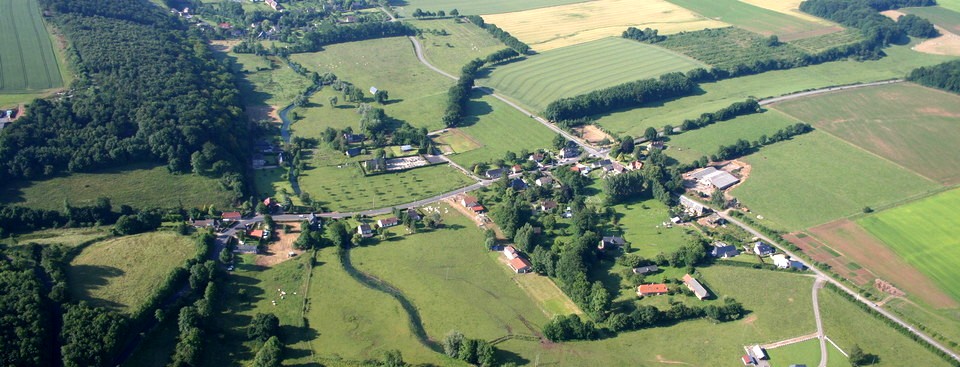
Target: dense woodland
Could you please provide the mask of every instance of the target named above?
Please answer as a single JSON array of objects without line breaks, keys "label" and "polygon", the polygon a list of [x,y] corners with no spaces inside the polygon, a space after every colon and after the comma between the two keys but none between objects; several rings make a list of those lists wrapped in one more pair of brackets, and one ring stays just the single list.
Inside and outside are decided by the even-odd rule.
[{"label": "dense woodland", "polygon": [[915,69],[907,76],[907,80],[931,87],[945,90],[960,94],[960,59],[947,62],[932,66]]},{"label": "dense woodland", "polygon": [[[800,10],[814,15],[834,21],[848,27],[859,29],[865,37],[864,46],[872,48],[878,48],[900,41],[908,32],[917,33],[920,37],[930,34],[919,29],[915,31],[911,29],[918,22],[909,22],[904,25],[910,29],[905,30],[893,20],[878,12],[906,7],[929,6],[937,5],[934,0],[808,0],[800,3]],[[917,26],[921,28],[926,27],[921,23]]]}]

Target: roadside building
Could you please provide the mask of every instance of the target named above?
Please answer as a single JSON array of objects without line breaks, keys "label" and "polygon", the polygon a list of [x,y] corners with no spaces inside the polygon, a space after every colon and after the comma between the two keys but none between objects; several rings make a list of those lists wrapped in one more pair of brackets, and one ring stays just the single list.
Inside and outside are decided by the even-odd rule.
[{"label": "roadside building", "polygon": [[627,243],[624,238],[617,236],[604,236],[598,245],[598,250],[612,249],[619,248]]},{"label": "roadside building", "polygon": [[239,221],[243,218],[240,212],[233,211],[235,212],[223,212],[221,216],[221,218],[225,221]]},{"label": "roadside building", "polygon": [[503,253],[507,258],[509,260],[511,260],[516,258],[520,255],[519,254],[516,249],[512,246],[507,245],[502,251]]},{"label": "roadside building", "polygon": [[723,242],[715,242],[711,250],[710,255],[717,258],[728,258],[738,256],[739,252],[736,247],[737,246],[729,245]]},{"label": "roadside building", "polygon": [[364,238],[368,238],[373,236],[373,233],[372,228],[367,224],[366,223],[359,225],[357,228],[357,233],[361,235]]},{"label": "roadside building", "polygon": [[761,241],[756,241],[758,242],[754,243],[753,250],[754,254],[761,256],[767,256],[775,253],[775,249]]},{"label": "roadside building", "polygon": [[554,181],[552,177],[546,176],[542,176],[544,177],[537,178],[535,182],[536,185],[542,187],[546,187],[548,188],[553,187],[553,183]]},{"label": "roadside building", "polygon": [[391,218],[379,219],[377,222],[378,227],[382,228],[386,228],[395,226],[399,224],[399,219],[395,217],[389,217]]},{"label": "roadside building", "polygon": [[710,211],[704,205],[697,202],[687,196],[681,195],[679,201],[684,210],[688,214],[693,217],[699,217]]},{"label": "roadside building", "polygon": [[554,210],[558,207],[558,203],[556,201],[552,200],[545,200],[540,203],[540,210],[546,212],[550,212]]},{"label": "roadside building", "polygon": [[460,201],[461,205],[468,208],[479,205],[478,199],[475,197],[468,195],[462,195]]}]

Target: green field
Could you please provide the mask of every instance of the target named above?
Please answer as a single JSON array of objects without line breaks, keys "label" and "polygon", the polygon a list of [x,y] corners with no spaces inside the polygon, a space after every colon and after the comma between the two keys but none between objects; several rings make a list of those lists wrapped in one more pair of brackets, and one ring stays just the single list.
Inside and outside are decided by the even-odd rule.
[{"label": "green field", "polygon": [[33,232],[21,235],[14,235],[15,242],[19,244],[24,244],[33,243],[46,245],[49,244],[62,244],[68,246],[76,246],[88,241],[99,239],[110,235],[109,227],[84,227],[82,228],[52,229]]},{"label": "green field", "polygon": [[[802,342],[767,350],[770,357],[770,361],[774,363],[774,366],[781,366],[785,367],[789,365],[800,364],[804,364],[807,366],[818,366],[820,359],[820,344],[817,339],[813,339]],[[849,366],[848,358],[828,342],[827,346],[828,354],[828,360],[827,367],[844,367]]]},{"label": "green field", "polygon": [[668,0],[669,2],[694,11],[706,17],[722,21],[747,30],[765,35],[777,35],[781,40],[786,41],[804,38],[823,34],[841,29],[825,21],[816,22],[751,5],[737,0]]},{"label": "green field", "polygon": [[[477,58],[484,58],[490,54],[507,47],[485,30],[469,22],[459,22],[452,19],[429,20],[411,21],[410,23],[419,29],[423,30],[421,42],[427,59],[435,66],[455,76],[467,62]],[[428,32],[428,30],[445,31],[449,35],[440,35]]]},{"label": "green field", "polygon": [[365,177],[356,162],[371,158],[370,154],[347,159],[343,154],[323,148],[314,150],[314,155],[310,159],[308,164],[309,168],[300,175],[299,182],[302,190],[309,193],[315,201],[321,202],[324,207],[332,211],[349,211],[385,207],[402,204],[438,195],[452,190],[470,185],[474,182],[457,170],[446,165],[438,165],[418,168],[397,173],[387,173]]},{"label": "green field", "polygon": [[874,207],[894,202],[935,189],[939,186],[898,166],[869,154],[839,139],[818,131],[814,131],[765,148],[742,159],[753,167],[749,177],[731,193],[756,214],[764,216],[766,225],[787,230],[797,230],[858,213],[866,206]]},{"label": "green field", "polygon": [[960,218],[956,210],[960,202],[960,189],[955,189],[922,200],[877,213],[858,220],[858,224],[891,248],[900,256],[935,282],[955,299],[960,300],[960,285],[955,280],[957,267],[960,266],[960,255],[955,250],[960,244],[960,227],[956,226]]},{"label": "green field", "polygon": [[761,135],[771,136],[777,131],[789,125],[796,124],[796,120],[780,112],[774,110],[770,110],[763,113],[742,116],[731,120],[718,122],[705,128],[684,132],[679,135],[670,136],[666,144],[670,147],[664,152],[681,162],[692,162],[704,156],[708,157],[716,153],[720,145],[732,145],[739,139],[750,141],[759,139]]},{"label": "green field", "polygon": [[86,248],[71,262],[67,272],[70,295],[76,299],[89,302],[93,305],[126,312],[135,310],[161,286],[166,276],[174,269],[196,254],[195,239],[172,232],[163,231],[116,238],[96,243]]},{"label": "green field", "polygon": [[862,41],[863,37],[858,29],[846,29],[839,32],[835,32],[819,36],[812,37],[791,41],[788,43],[810,54],[816,54],[827,50],[834,47],[856,43]]},{"label": "green field", "polygon": [[766,39],[760,35],[749,31],[734,27],[710,29],[693,32],[684,32],[670,36],[664,41],[657,44],[657,45],[688,56],[717,68],[729,70],[743,64],[749,65],[758,60],[791,60],[799,58],[804,55],[803,51],[789,43],[782,43],[776,46],[769,46]]},{"label": "green field", "polygon": [[[279,110],[288,105],[312,83],[307,78],[300,75],[280,60],[274,58],[266,59],[250,55],[241,55],[230,53],[217,53],[234,62],[234,71],[239,73],[238,84],[242,101],[247,110],[247,114],[255,121],[268,120],[280,123],[279,118],[275,115]],[[257,71],[255,70],[269,66],[269,69]]]},{"label": "green field", "polygon": [[960,160],[956,159],[957,147],[960,137],[960,96],[912,84],[900,83],[826,94],[784,102],[774,107],[778,109],[877,155],[881,156],[919,174],[947,185],[960,184]]},{"label": "green field", "polygon": [[473,164],[502,158],[508,150],[518,154],[523,148],[532,151],[539,149],[546,149],[552,146],[552,140],[556,134],[540,123],[493,97],[485,94],[474,93],[473,97],[467,104],[466,108],[467,114],[460,130],[482,144],[482,147],[449,157],[457,163],[468,168]]},{"label": "green field", "polygon": [[[385,105],[381,106],[390,117],[407,122],[416,127],[425,127],[432,131],[443,127],[441,119],[446,101],[446,94],[453,81],[429,69],[417,60],[410,40],[404,37],[394,37],[326,46],[322,52],[297,54],[291,55],[291,60],[299,63],[309,70],[321,73],[332,72],[342,80],[352,83],[365,92],[366,102],[372,103],[372,96],[366,92],[372,85],[389,93],[389,102]],[[337,119],[336,115],[329,117],[324,114],[329,108],[320,107],[318,118],[322,121]],[[313,102],[327,105],[327,100]],[[345,102],[341,95],[340,102]]]},{"label": "green field", "polygon": [[487,78],[478,80],[479,84],[493,87],[497,91],[521,102],[537,111],[544,109],[550,102],[563,97],[569,97],[636,80],[651,78],[670,72],[684,71],[705,65],[692,59],[658,47],[618,37],[612,37],[553,50],[529,57],[527,60],[495,67]]},{"label": "green field", "polygon": [[213,204],[220,208],[228,207],[232,203],[231,194],[221,189],[218,180],[191,174],[176,175],[169,173],[166,167],[145,165],[138,164],[94,173],[79,173],[38,181],[21,181],[6,184],[2,189],[2,203],[11,204],[47,209],[63,209],[65,200],[76,206],[93,204],[98,197],[108,197],[115,208],[125,204],[138,208],[159,207],[163,208],[186,207],[200,207]]},{"label": "green field", "polygon": [[17,93],[34,92],[63,86],[61,72],[51,39],[43,22],[39,5],[37,0],[0,0],[0,35],[0,50],[5,51],[0,54],[0,93]]},{"label": "green field", "polygon": [[598,116],[598,124],[615,133],[640,136],[647,127],[659,128],[668,123],[678,127],[684,119],[693,119],[706,112],[713,112],[750,97],[761,98],[776,96],[811,89],[862,82],[901,78],[916,67],[937,64],[954,58],[919,53],[910,49],[908,46],[893,46],[883,50],[888,56],[876,61],[857,62],[853,61],[832,62],[819,65],[780,71],[771,71],[760,74],[724,80],[719,82],[699,84],[705,93],[656,104],[642,108],[617,111]]},{"label": "green field", "polygon": [[587,0],[528,0],[524,1],[508,0],[489,0],[481,1],[459,0],[393,0],[390,4],[398,8],[401,15],[410,17],[414,10],[419,8],[425,11],[431,11],[435,12],[441,10],[448,12],[453,9],[457,9],[461,15],[478,15],[511,12],[583,2]]},{"label": "green field", "polygon": [[937,2],[938,6],[951,10],[955,12],[960,12],[960,0],[938,0]]},{"label": "green field", "polygon": [[[944,28],[951,32],[960,33],[960,9],[956,10],[947,9],[945,4],[941,6],[927,7],[917,7],[900,9],[903,13],[913,14],[927,19],[936,25]],[[938,1],[938,3],[942,3],[944,1]]]},{"label": "green field", "polygon": [[[667,207],[659,201],[654,199],[637,202],[621,204],[612,207],[622,217],[618,224],[624,238],[631,243],[631,248],[635,250],[633,254],[647,258],[653,258],[660,253],[666,254],[674,252],[687,242],[684,228],[679,227],[671,228],[664,228],[661,223],[669,221],[669,212]],[[611,234],[618,232],[610,230]]]}]

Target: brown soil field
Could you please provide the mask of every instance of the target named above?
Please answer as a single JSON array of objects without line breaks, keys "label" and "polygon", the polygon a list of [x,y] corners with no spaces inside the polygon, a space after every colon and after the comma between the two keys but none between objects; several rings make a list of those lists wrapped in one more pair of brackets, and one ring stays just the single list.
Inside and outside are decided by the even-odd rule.
[{"label": "brown soil field", "polygon": [[847,219],[842,219],[809,229],[808,231],[844,257],[848,258],[869,271],[900,289],[921,299],[933,306],[939,308],[951,308],[960,307],[958,303],[938,288],[932,281],[863,229],[854,222]]},{"label": "brown soil field", "polygon": [[612,142],[615,140],[613,137],[603,131],[595,125],[584,125],[586,126],[574,128],[573,131],[578,135],[582,137],[582,139],[592,144],[597,144],[605,139]]},{"label": "brown soil field", "polygon": [[297,254],[295,256],[299,256],[305,251],[299,250],[294,248],[293,244],[300,235],[300,222],[282,222],[277,226],[288,225],[292,227],[290,233],[284,233],[283,229],[274,231],[274,234],[279,240],[269,243],[265,251],[256,257],[255,262],[256,265],[265,266],[269,267],[294,258],[288,255],[292,252]]},{"label": "brown soil field", "polygon": [[828,264],[834,271],[848,279],[859,286],[864,287],[868,285],[872,280],[877,278],[872,273],[863,268],[853,271],[849,270],[848,264],[851,262],[841,256],[836,256],[828,250],[826,246],[815,238],[806,234],[798,233],[793,233],[782,236],[788,241],[800,247],[804,253],[815,261]]},{"label": "brown soil field", "polygon": [[[916,51],[929,54],[955,56],[960,56],[960,36],[950,31],[939,26],[934,26],[941,34],[941,36],[925,40],[911,49]],[[896,10],[889,10],[880,13],[890,18],[896,20],[901,16],[906,14]]]}]

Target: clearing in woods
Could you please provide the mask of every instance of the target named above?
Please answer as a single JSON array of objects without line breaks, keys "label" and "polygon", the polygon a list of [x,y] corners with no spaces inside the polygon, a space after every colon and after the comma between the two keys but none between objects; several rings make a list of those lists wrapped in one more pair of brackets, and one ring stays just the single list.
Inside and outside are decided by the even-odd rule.
[{"label": "clearing in woods", "polygon": [[108,240],[90,245],[74,258],[67,270],[67,277],[71,286],[68,291],[75,299],[89,302],[93,306],[104,307],[123,312],[133,312],[157,290],[171,272],[196,254],[196,238],[179,235],[171,231],[161,231],[121,237]]},{"label": "clearing in woods", "polygon": [[487,15],[483,17],[486,22],[495,24],[527,44],[536,51],[544,51],[600,39],[611,36],[618,36],[630,26],[641,28],[649,27],[657,29],[663,34],[727,26],[723,21],[711,20],[663,0],[597,0],[575,4],[517,12]]},{"label": "clearing in woods", "polygon": [[[793,14],[788,14],[775,10],[768,9],[737,0],[667,0],[673,3],[696,12],[703,16],[719,21],[725,22],[741,28],[765,35],[777,35],[781,41],[788,41],[817,36],[840,31],[842,27],[822,19],[805,17],[799,17]],[[788,0],[785,5],[769,5],[777,8],[792,7],[796,0]],[[758,4],[773,4],[775,0],[754,0]],[[783,4],[783,2],[776,1],[776,3]]]},{"label": "clearing in woods", "polygon": [[859,219],[858,223],[868,232],[882,241],[904,259],[931,279],[956,300],[960,300],[960,285],[957,281],[957,269],[960,265],[960,254],[955,250],[960,244],[960,227],[956,226],[960,218],[957,214],[956,208],[960,207],[960,188],[943,193]]},{"label": "clearing in woods", "polygon": [[[937,30],[941,35],[933,38],[927,39],[913,47],[914,50],[919,52],[937,55],[951,55],[955,56],[960,55],[960,36],[957,35],[957,31],[960,30],[960,14],[943,8],[935,7],[934,11],[922,8],[911,8],[917,10],[910,13],[926,18],[929,16],[936,16],[937,20],[933,21]],[[888,10],[880,13],[890,18],[896,20],[905,14],[906,10],[901,9],[899,10]]]},{"label": "clearing in woods", "polygon": [[787,101],[773,107],[866,150],[896,163],[912,171],[948,186],[960,183],[960,160],[956,159],[958,154],[957,143],[960,139],[960,96],[953,94],[909,83],[898,83],[829,93]]},{"label": "clearing in woods", "polygon": [[551,102],[560,98],[569,97],[641,79],[653,78],[671,72],[682,72],[699,67],[705,67],[705,64],[683,55],[655,46],[617,37],[610,37],[604,39],[534,55],[521,62],[510,63],[494,67],[488,77],[477,82],[491,87],[519,101],[537,111],[542,110]]},{"label": "clearing in woods", "polygon": [[60,68],[51,38],[43,22],[39,5],[37,0],[0,0],[0,34],[4,34],[0,39],[0,67],[0,93],[26,93],[61,87],[63,83]]}]

